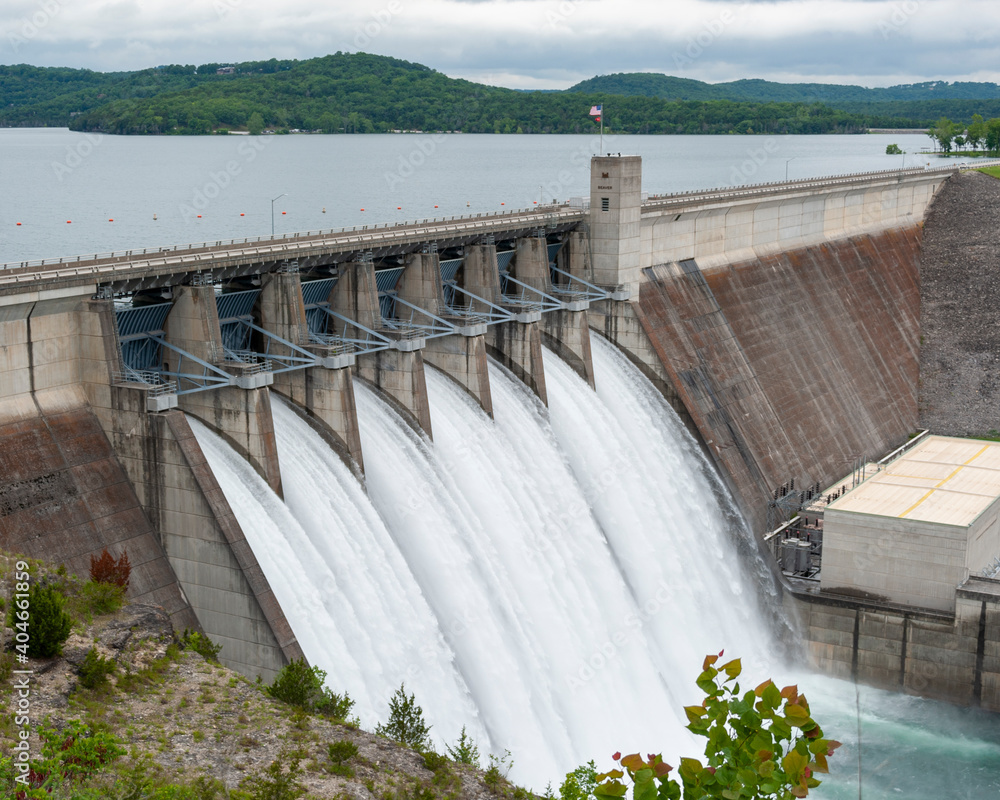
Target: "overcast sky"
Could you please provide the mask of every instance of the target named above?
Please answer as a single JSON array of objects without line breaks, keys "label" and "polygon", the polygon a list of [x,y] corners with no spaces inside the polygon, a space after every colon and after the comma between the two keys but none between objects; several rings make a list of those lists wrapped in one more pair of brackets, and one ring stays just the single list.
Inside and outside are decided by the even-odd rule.
[{"label": "overcast sky", "polygon": [[723,0],[354,0],[350,2],[309,0],[0,0],[0,64],[84,67],[103,71],[128,70],[170,63],[234,62],[275,57],[305,59],[344,50],[389,55],[428,65],[450,76],[516,88],[565,88],[584,78],[607,73],[649,71],[716,82],[747,78],[886,86],[928,80],[975,80],[1000,82],[1000,3],[992,0],[793,0],[734,2]]}]

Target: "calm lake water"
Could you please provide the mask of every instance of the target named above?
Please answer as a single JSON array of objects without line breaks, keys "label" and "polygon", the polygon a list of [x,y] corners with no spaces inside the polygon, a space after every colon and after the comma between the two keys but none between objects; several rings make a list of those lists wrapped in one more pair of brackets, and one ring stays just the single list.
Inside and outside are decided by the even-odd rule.
[{"label": "calm lake water", "polygon": [[[589,193],[589,158],[601,146],[596,138],[580,136],[395,135],[231,137],[122,137],[76,134],[63,129],[0,129],[0,263],[269,234],[273,218],[277,234],[529,207],[537,200],[562,200]],[[1000,797],[1000,725],[996,716],[863,688],[860,697],[865,800],[900,798],[931,800]],[[605,137],[603,150],[642,155],[645,192],[663,193],[922,165],[937,162],[926,136],[889,134],[853,136],[721,136]],[[857,711],[852,687],[815,675],[807,687],[818,718],[847,745],[843,757],[833,761],[836,775],[817,795],[832,800],[857,797]],[[907,150],[906,156],[885,156],[889,142]]]},{"label": "calm lake water", "polygon": [[[523,208],[540,201],[589,195],[589,158],[601,148],[598,137],[526,135],[328,135],[179,137],[126,137],[76,133],[63,129],[1,129],[0,146],[0,263],[24,260],[271,234],[273,203],[275,232],[282,233]],[[939,159],[921,151],[932,144],[925,134],[847,136],[605,136],[603,151],[642,155],[645,192],[667,193],[770,181],[922,165]],[[896,143],[907,152],[905,156],[885,156],[888,143]]]}]

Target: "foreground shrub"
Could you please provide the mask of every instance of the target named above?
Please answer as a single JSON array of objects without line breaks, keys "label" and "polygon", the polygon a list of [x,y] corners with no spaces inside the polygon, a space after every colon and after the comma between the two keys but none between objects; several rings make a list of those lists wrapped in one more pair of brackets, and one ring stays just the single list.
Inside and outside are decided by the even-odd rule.
[{"label": "foreground shrub", "polygon": [[121,609],[126,603],[126,590],[117,584],[100,582],[89,580],[81,588],[78,595],[78,606],[82,611],[96,615],[102,615],[114,613]]},{"label": "foreground shrub", "polygon": [[353,777],[354,773],[348,762],[358,754],[358,748],[356,744],[348,740],[342,740],[328,744],[328,750],[329,758],[331,763],[330,770],[333,773],[345,777]]},{"label": "foreground shrub", "polygon": [[345,720],[355,704],[346,692],[342,696],[324,687],[327,673],[318,667],[308,665],[304,659],[297,659],[292,661],[281,670],[271,685],[266,688],[266,693],[276,699],[298,708],[323,714],[338,720]]},{"label": "foreground shrub", "polygon": [[8,614],[8,625],[16,630],[15,639],[19,650],[24,646],[26,655],[33,658],[51,658],[61,653],[62,645],[69,636],[73,620],[65,610],[65,598],[60,591],[53,586],[45,586],[33,583],[28,590],[27,597],[11,605]]},{"label": "foreground shrub", "polygon": [[480,755],[478,747],[472,738],[467,735],[465,726],[463,726],[460,737],[456,742],[454,747],[445,745],[449,756],[455,762],[474,766],[478,768]]},{"label": "foreground shrub", "polygon": [[[262,772],[243,780],[240,785],[241,789],[245,790],[251,800],[295,800],[305,794],[307,790],[299,781],[301,770],[298,757],[290,757],[286,756],[274,761]],[[288,770],[284,770],[282,764],[286,760],[288,764]]]},{"label": "foreground shrub", "polygon": [[112,557],[105,547],[99,557],[90,556],[90,579],[96,583],[112,584],[127,590],[130,579],[131,566],[127,554],[127,550],[123,550],[122,554],[117,560]]},{"label": "foreground shrub", "polygon": [[185,629],[180,639],[180,644],[183,649],[190,649],[199,654],[208,661],[214,663],[220,663],[218,658],[223,646],[215,644],[208,636],[196,631],[189,629]]},{"label": "foreground shrub", "polygon": [[685,707],[690,731],[707,739],[705,749],[706,763],[694,758],[681,758],[678,771],[681,785],[668,776],[674,770],[659,755],[613,754],[620,767],[598,776],[594,796],[599,800],[616,800],[627,795],[627,787],[621,780],[627,771],[633,785],[633,800],[681,800],[753,800],[802,798],[821,783],[814,774],[828,772],[827,759],[841,743],[823,738],[822,728],[811,718],[808,702],[793,685],[780,690],[769,680],[742,694],[736,680],[743,670],[739,658],[715,668],[719,656],[706,656],[697,684],[706,696],[701,705]]},{"label": "foreground shrub", "polygon": [[405,692],[405,684],[401,684],[390,700],[390,715],[387,725],[377,723],[375,733],[417,750],[424,750],[428,748],[430,727],[424,723],[422,708],[416,703],[414,694],[407,696]]},{"label": "foreground shrub", "polygon": [[78,670],[80,685],[88,689],[95,689],[107,682],[108,677],[117,669],[115,663],[112,659],[101,657],[93,646],[87,653]]}]

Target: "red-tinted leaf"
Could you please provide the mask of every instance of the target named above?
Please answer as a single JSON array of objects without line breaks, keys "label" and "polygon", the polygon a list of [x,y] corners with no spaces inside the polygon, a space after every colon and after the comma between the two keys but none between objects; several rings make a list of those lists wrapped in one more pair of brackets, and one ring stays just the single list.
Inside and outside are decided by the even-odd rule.
[{"label": "red-tinted leaf", "polygon": [[721,655],[720,656],[710,655],[706,656],[703,662],[703,671],[706,670],[716,662]]},{"label": "red-tinted leaf", "polygon": [[661,778],[667,775],[673,768],[668,764],[661,761],[655,765],[654,770],[657,777]]},{"label": "red-tinted leaf", "polygon": [[785,686],[781,691],[781,697],[786,699],[795,704],[798,694],[797,685]]},{"label": "red-tinted leaf", "polygon": [[624,756],[620,760],[621,765],[633,771],[639,770],[645,766],[645,764],[638,752]]},{"label": "red-tinted leaf", "polygon": [[756,697],[761,697],[765,689],[769,686],[773,684],[772,680],[768,679],[755,688],[754,692]]},{"label": "red-tinted leaf", "polygon": [[612,755],[612,759],[617,762],[621,757],[621,752],[619,751]]}]

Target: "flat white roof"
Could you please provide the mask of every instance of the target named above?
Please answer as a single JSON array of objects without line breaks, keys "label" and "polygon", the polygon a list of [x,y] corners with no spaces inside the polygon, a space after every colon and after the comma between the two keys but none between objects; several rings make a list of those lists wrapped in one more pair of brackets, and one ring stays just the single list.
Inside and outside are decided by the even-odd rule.
[{"label": "flat white roof", "polygon": [[931,436],[831,504],[828,509],[967,527],[1000,495],[1000,442]]}]

